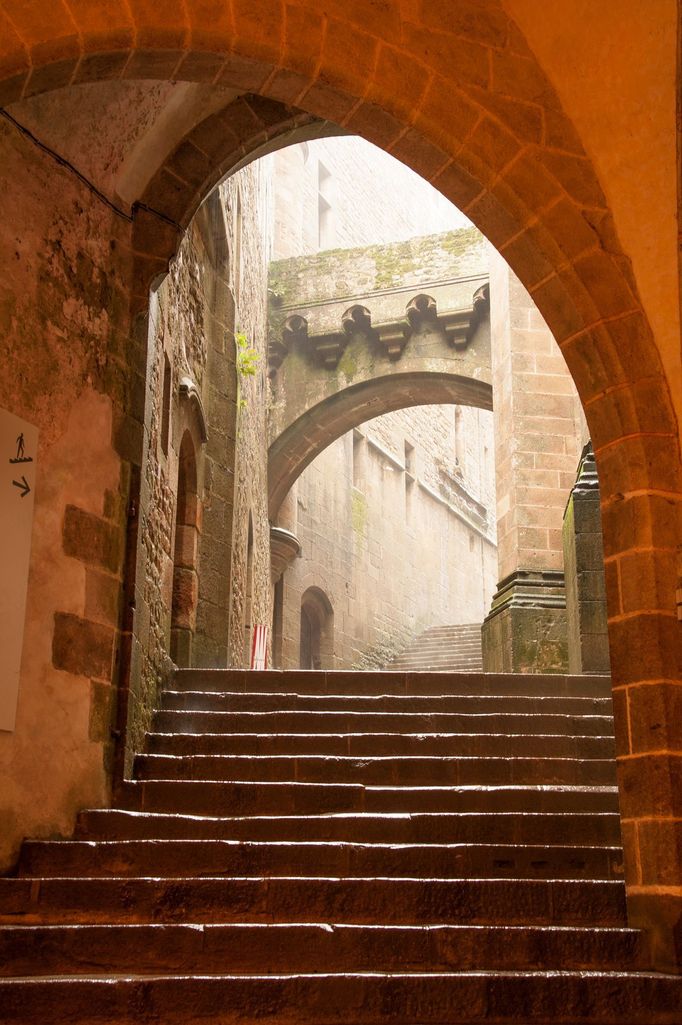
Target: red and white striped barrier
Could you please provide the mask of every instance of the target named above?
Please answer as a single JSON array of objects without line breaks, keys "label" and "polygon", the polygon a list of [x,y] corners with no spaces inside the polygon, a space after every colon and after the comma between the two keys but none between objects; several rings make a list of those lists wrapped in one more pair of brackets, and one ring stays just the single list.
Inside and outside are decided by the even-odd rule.
[{"label": "red and white striped barrier", "polygon": [[253,630],[250,666],[251,670],[263,670],[267,669],[267,657],[268,627],[261,624],[255,624]]}]

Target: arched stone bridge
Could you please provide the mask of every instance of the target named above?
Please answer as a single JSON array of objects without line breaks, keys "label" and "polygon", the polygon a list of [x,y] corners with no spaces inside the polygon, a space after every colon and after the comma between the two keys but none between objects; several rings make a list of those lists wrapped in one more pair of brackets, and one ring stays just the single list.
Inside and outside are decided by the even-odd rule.
[{"label": "arched stone bridge", "polygon": [[[320,259],[298,260],[295,282],[308,301],[291,302],[277,277],[271,290],[269,362],[273,399],[270,418],[269,477],[269,513],[273,521],[288,490],[308,464],[333,441],[364,421],[395,409],[424,404],[456,403],[492,409],[488,277],[481,247],[477,243],[466,251],[469,274],[389,287],[328,299],[317,299],[311,294]],[[355,253],[365,254],[372,250],[350,250],[329,254],[336,267],[350,264]],[[332,284],[338,292],[338,274],[331,273]]]}]

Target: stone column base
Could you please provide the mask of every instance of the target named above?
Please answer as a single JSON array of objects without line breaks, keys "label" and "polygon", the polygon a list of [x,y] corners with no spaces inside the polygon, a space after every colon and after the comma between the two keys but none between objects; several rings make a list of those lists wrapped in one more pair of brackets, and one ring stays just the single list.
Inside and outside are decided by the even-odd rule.
[{"label": "stone column base", "polygon": [[517,570],[499,583],[490,612],[482,625],[483,666],[485,672],[506,672],[539,674],[568,672],[568,639],[564,577],[561,571],[531,571]]}]

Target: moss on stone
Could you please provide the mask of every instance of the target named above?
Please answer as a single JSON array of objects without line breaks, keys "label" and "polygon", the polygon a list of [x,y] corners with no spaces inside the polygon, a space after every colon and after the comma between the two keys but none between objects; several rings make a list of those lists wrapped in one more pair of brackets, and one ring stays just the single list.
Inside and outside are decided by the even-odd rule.
[{"label": "moss on stone", "polygon": [[351,490],[351,518],[352,528],[355,533],[361,536],[365,536],[368,514],[367,499],[363,493],[354,488]]},{"label": "moss on stone", "polygon": [[344,375],[347,381],[352,381],[359,370],[356,358],[348,348],[344,352],[338,364],[337,369],[338,372]]},{"label": "moss on stone", "polygon": [[350,290],[350,282],[357,281],[360,274],[368,291],[387,289],[410,283],[410,279],[420,279],[424,270],[435,264],[442,267],[445,255],[447,264],[451,258],[462,259],[471,251],[481,246],[483,238],[475,226],[428,236],[413,238],[405,241],[350,249],[332,249],[311,255],[276,261],[269,265],[269,289],[277,305],[290,305],[300,300],[304,303],[337,298]]}]

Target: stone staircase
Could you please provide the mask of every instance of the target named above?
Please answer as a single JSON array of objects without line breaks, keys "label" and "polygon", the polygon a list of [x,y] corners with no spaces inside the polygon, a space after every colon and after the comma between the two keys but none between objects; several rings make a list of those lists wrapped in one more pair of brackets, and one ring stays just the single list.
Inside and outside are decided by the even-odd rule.
[{"label": "stone staircase", "polygon": [[411,643],[385,667],[388,671],[409,672],[423,671],[470,672],[482,672],[481,624],[460,624],[429,628],[413,639]]},{"label": "stone staircase", "polygon": [[464,1023],[678,1025],[682,1019],[682,978],[650,971],[645,936],[626,926],[609,686],[607,678],[321,672],[295,673],[179,670],[155,717],[154,729],[113,809],[83,811],[73,840],[26,841],[15,877],[0,879],[0,1022],[9,1023],[298,1023],[342,1025]]}]

